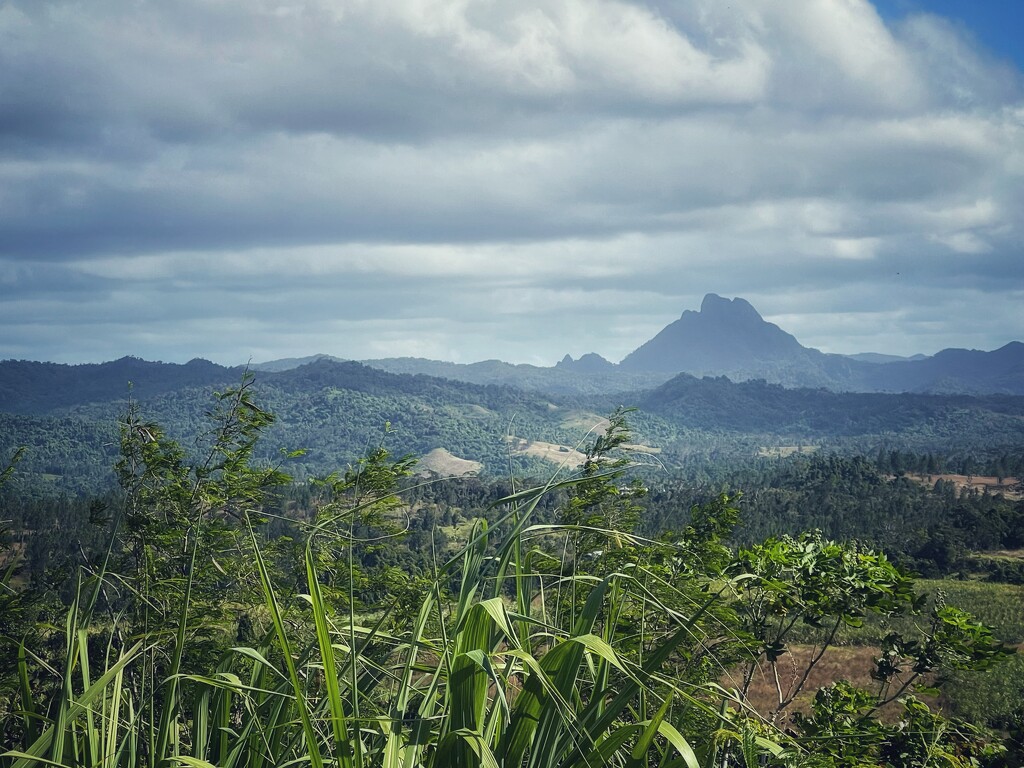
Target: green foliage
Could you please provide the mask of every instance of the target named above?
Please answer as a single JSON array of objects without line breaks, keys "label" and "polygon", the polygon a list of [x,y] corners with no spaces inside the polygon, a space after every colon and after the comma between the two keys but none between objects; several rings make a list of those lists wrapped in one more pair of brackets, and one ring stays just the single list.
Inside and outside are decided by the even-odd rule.
[{"label": "green foliage", "polygon": [[[988,630],[966,615],[940,604],[922,641],[893,640],[877,694],[838,685],[825,690],[790,735],[749,710],[742,691],[725,691],[717,682],[741,658],[777,662],[797,622],[824,627],[828,646],[839,626],[918,608],[911,581],[881,554],[864,546],[839,544],[818,534],[775,538],[734,556],[726,545],[740,514],[729,494],[694,508],[682,532],[651,541],[635,533],[644,488],[623,478],[630,438],[623,411],[613,414],[576,474],[502,496],[482,518],[467,522],[460,553],[426,558],[420,571],[401,574],[395,547],[418,511],[402,499],[412,462],[379,446],[349,468],[302,489],[308,506],[289,511],[277,489],[289,479],[277,466],[260,461],[257,441],[274,420],[253,398],[251,378],[217,396],[210,430],[194,449],[185,449],[132,408],[123,423],[118,474],[124,494],[110,513],[108,546],[83,569],[62,621],[39,627],[18,654],[16,687],[0,694],[0,732],[9,748],[0,758],[2,768],[38,766],[336,766],[558,768],[878,763],[922,766],[933,760],[995,762],[984,738],[908,699],[901,724],[880,723],[874,711],[925,672],[985,668],[1005,655]],[[779,714],[796,695],[780,693]]]},{"label": "green foliage", "polygon": [[[1020,560],[1003,555],[982,557],[971,553],[979,549],[1012,550],[1021,547],[1021,532],[1024,528],[1024,502],[968,490],[957,493],[951,484],[940,482],[931,488],[910,478],[886,475],[877,463],[890,458],[886,452],[876,460],[825,454],[723,465],[711,472],[701,484],[675,479],[652,484],[643,518],[643,532],[654,536],[660,529],[678,527],[689,517],[690,506],[712,500],[724,487],[744,487],[742,521],[731,538],[734,543],[751,544],[785,534],[794,535],[806,530],[821,529],[828,538],[844,541],[856,539],[885,552],[904,568],[931,576],[981,574],[993,581],[1012,580]],[[903,454],[897,459],[904,464],[927,461],[927,457]]]},{"label": "green foliage", "polygon": [[876,701],[873,694],[841,681],[816,692],[810,715],[796,714],[795,724],[811,756],[801,762],[805,765],[844,766],[884,765],[899,768],[922,768],[929,765],[939,764],[960,768],[981,765],[999,764],[1004,750],[991,742],[980,732],[965,723],[947,719],[931,711],[925,704],[912,697],[903,700],[901,717],[894,723],[884,722],[873,717]]},{"label": "green foliage", "polygon": [[[737,607],[743,629],[751,637],[750,658],[741,691],[746,694],[762,656],[770,667],[779,698],[770,716],[773,721],[794,702],[843,625],[859,627],[867,614],[890,616],[916,610],[923,601],[913,593],[911,580],[890,563],[884,555],[858,545],[844,545],[824,539],[818,531],[795,538],[785,536],[742,551],[728,570],[738,584]],[[805,668],[788,687],[781,683],[778,667],[799,622],[825,631]]]},{"label": "green foliage", "polygon": [[647,492],[639,480],[621,484],[625,469],[632,462],[619,451],[630,439],[631,434],[626,423],[626,410],[618,409],[609,417],[607,425],[597,435],[585,454],[585,458],[578,472],[578,482],[570,488],[568,499],[560,514],[560,521],[563,525],[575,528],[578,535],[574,536],[573,551],[576,557],[593,554],[598,542],[608,540],[601,532],[606,531],[632,533],[636,527],[642,508],[638,502]]},{"label": "green foliage", "polygon": [[956,671],[949,674],[942,704],[954,715],[965,720],[985,727],[998,729],[1009,733],[1008,746],[1018,764],[1024,759],[1024,700],[1020,694],[1024,689],[1024,655],[1018,653],[999,665],[985,671]]},{"label": "green foliage", "polygon": [[[39,596],[18,587],[13,578],[22,559],[20,553],[14,549],[8,521],[0,519],[0,686],[9,681],[17,654],[16,650],[23,635],[31,625],[33,611],[39,601]],[[24,449],[18,449],[13,454],[7,464],[0,472],[0,489],[4,486],[14,474],[16,466],[24,454]]]},{"label": "green foliage", "polygon": [[133,631],[148,635],[168,632],[176,625],[190,627],[193,648],[209,647],[210,634],[221,632],[230,615],[240,607],[222,599],[253,573],[237,523],[260,513],[271,492],[291,479],[275,467],[255,467],[251,460],[258,437],[273,421],[273,417],[252,401],[252,375],[246,375],[240,386],[215,394],[216,407],[208,414],[212,427],[197,451],[202,458],[194,460],[155,423],[143,421],[132,403],[121,426],[121,458],[115,466],[124,495],[112,551],[117,557],[118,580],[128,599],[111,606],[127,611]]},{"label": "green foliage", "polygon": [[1000,584],[966,580],[919,580],[919,588],[930,595],[934,605],[939,606],[946,604],[961,607],[969,607],[972,614],[987,626],[992,628],[994,635],[1012,644],[1024,644],[1024,611],[1020,610],[1024,603],[1024,586]]}]

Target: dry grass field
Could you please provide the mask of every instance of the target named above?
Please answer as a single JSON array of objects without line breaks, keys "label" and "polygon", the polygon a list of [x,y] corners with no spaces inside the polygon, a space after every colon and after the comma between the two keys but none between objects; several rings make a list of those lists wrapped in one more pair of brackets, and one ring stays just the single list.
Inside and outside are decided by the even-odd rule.
[{"label": "dry grass field", "polygon": [[[794,712],[808,713],[816,690],[839,680],[844,680],[858,687],[876,691],[879,683],[870,677],[873,661],[881,653],[877,646],[850,645],[831,647],[815,667],[794,703],[787,708],[777,723],[782,724],[790,719]],[[748,701],[761,716],[769,716],[778,703],[778,691],[770,665],[764,662],[755,674],[748,692]],[[778,662],[779,685],[785,695],[791,686],[795,686],[816,649],[808,645],[794,645]],[[894,702],[881,710],[883,719],[887,717],[895,718],[900,710],[900,705]],[[722,681],[724,687],[739,687],[741,681],[734,675]],[[932,699],[920,697],[931,704]]]},{"label": "dry grass field", "polygon": [[570,447],[546,442],[526,439],[510,435],[505,437],[513,453],[539,458],[552,463],[560,465],[564,463],[568,468],[575,468],[579,466],[585,461],[586,457],[582,452]]},{"label": "dry grass field", "polygon": [[567,413],[561,420],[561,426],[566,429],[588,431],[592,430],[597,431],[603,431],[608,427],[609,423],[608,419],[598,414],[579,410],[575,410]]}]

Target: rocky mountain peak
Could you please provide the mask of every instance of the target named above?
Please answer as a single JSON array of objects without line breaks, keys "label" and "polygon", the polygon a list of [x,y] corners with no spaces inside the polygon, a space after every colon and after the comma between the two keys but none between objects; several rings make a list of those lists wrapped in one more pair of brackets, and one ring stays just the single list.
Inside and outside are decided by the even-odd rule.
[{"label": "rocky mountain peak", "polygon": [[804,355],[807,351],[796,339],[773,324],[766,322],[752,305],[742,298],[727,299],[715,294],[706,294],[699,312],[685,311],[678,320],[669,325],[653,338],[626,357],[621,364],[625,369],[637,371],[665,371],[701,373],[746,370],[759,370],[765,362],[775,363]]}]

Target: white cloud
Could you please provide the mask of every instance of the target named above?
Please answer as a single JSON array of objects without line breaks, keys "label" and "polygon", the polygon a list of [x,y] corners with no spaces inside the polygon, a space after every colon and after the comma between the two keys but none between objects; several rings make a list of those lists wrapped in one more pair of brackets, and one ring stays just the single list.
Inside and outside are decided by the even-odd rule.
[{"label": "white cloud", "polygon": [[[70,329],[94,328],[111,356],[184,348],[206,321],[227,336],[221,349],[332,344],[307,350],[364,358],[416,347],[463,360],[495,356],[548,362],[592,349],[619,358],[709,291],[744,297],[784,319],[803,342],[885,351],[939,338],[926,319],[892,320],[907,301],[954,339],[967,315],[991,317],[991,328],[969,332],[980,347],[1020,334],[1011,307],[1024,272],[1020,251],[1024,205],[1024,115],[1019,72],[985,54],[963,31],[936,16],[918,15],[888,26],[866,0],[696,0],[686,4],[588,0],[395,0],[258,0],[163,4],[100,0],[89,4],[12,0],[0,7],[0,315],[9,339],[0,353],[68,358]],[[869,318],[909,336],[863,338],[855,323],[819,323],[829,306],[841,317]],[[345,322],[344,333],[310,331]]]},{"label": "white cloud", "polygon": [[773,57],[779,68],[775,84],[777,97],[784,102],[819,106],[842,111],[880,110],[904,113],[920,106],[925,94],[925,88],[909,52],[897,42],[869,3],[862,0],[809,0],[797,3],[781,3],[766,0],[753,4],[763,14],[773,43]]}]

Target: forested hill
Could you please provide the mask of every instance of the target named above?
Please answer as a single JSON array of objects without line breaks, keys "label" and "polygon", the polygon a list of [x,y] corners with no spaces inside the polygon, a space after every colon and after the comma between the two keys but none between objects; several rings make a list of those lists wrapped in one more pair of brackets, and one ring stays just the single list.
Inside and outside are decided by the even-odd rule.
[{"label": "forested hill", "polygon": [[[441,447],[458,457],[483,463],[483,472],[499,473],[513,463],[519,472],[535,472],[545,464],[530,447],[530,440],[557,445],[574,442],[601,418],[599,414],[579,414],[574,402],[552,402],[549,398],[509,387],[477,385],[420,375],[391,374],[351,362],[320,361],[279,373],[258,372],[251,386],[256,403],[274,414],[277,420],[257,449],[261,461],[279,461],[279,449],[304,449],[306,454],[288,466],[299,477],[342,469],[379,443],[388,429],[387,445],[394,453],[422,455]],[[71,490],[103,484],[117,453],[117,426],[129,404],[124,368],[112,363],[100,371],[110,373],[107,398],[100,397],[95,377],[79,387],[79,366],[53,366],[46,369],[53,392],[34,396],[32,386],[9,386],[0,410],[0,456],[9,456],[21,445],[28,449],[18,471]],[[180,374],[188,367],[153,363],[137,368],[147,374],[164,369],[170,374],[162,387],[135,385],[131,392],[143,419],[158,422],[171,437],[187,445],[210,429],[208,413],[217,407],[213,393],[242,383],[243,370],[203,366],[212,374],[204,385]],[[509,436],[527,442],[510,457]],[[23,367],[1,364],[0,370]],[[170,381],[180,382],[173,390]]]},{"label": "forested hill", "polygon": [[223,386],[240,378],[242,368],[229,368],[201,359],[194,359],[185,364],[178,364],[146,361],[136,357],[124,357],[114,361],[97,364],[72,365],[18,360],[0,361],[0,412],[28,414],[37,414],[88,403],[98,403],[124,400],[130,395],[142,399],[191,387],[210,387]]},{"label": "forested hill", "polygon": [[834,437],[902,432],[922,426],[945,429],[951,438],[959,435],[964,438],[991,423],[998,423],[1011,430],[1020,429],[1024,435],[1024,397],[1005,395],[980,396],[864,393],[838,393],[822,389],[789,389],[760,380],[734,383],[724,377],[700,379],[683,373],[647,394],[638,403],[640,408],[683,427],[720,429],[740,432],[783,433]]},{"label": "forested hill", "polygon": [[933,356],[919,360],[898,361],[875,367],[873,387],[883,391],[924,391],[952,393],[1000,392],[1024,395],[1024,343],[1012,342],[990,352],[962,349],[946,349]]},{"label": "forested hill", "polygon": [[[643,392],[555,397],[505,386],[471,384],[422,375],[392,374],[356,363],[322,360],[280,373],[258,372],[253,387],[257,402],[278,418],[261,445],[261,460],[274,461],[280,449],[307,449],[294,468],[298,476],[332,471],[358,458],[379,441],[386,425],[390,425],[389,447],[396,453],[421,456],[440,448],[458,458],[482,463],[482,473],[507,473],[511,462],[517,471],[544,475],[566,460],[579,458],[572,450],[603,417],[620,405],[638,407],[630,417],[637,442],[656,452],[667,470],[704,452],[719,458],[751,456],[763,447],[801,442],[840,451],[873,451],[879,446],[928,451],[1003,451],[1024,444],[1024,398],[1009,396],[959,396],[842,394],[819,390],[789,390],[759,381],[742,383],[681,375],[659,388]],[[0,363],[4,396],[0,404],[0,455],[10,455],[19,445],[29,448],[20,470],[68,486],[92,485],[109,468],[117,450],[117,424],[128,406],[128,380],[143,417],[161,423],[172,437],[187,441],[208,430],[207,413],[216,405],[212,393],[240,384],[244,372],[199,361],[180,366],[128,359],[100,366],[64,366],[17,363]]]}]

